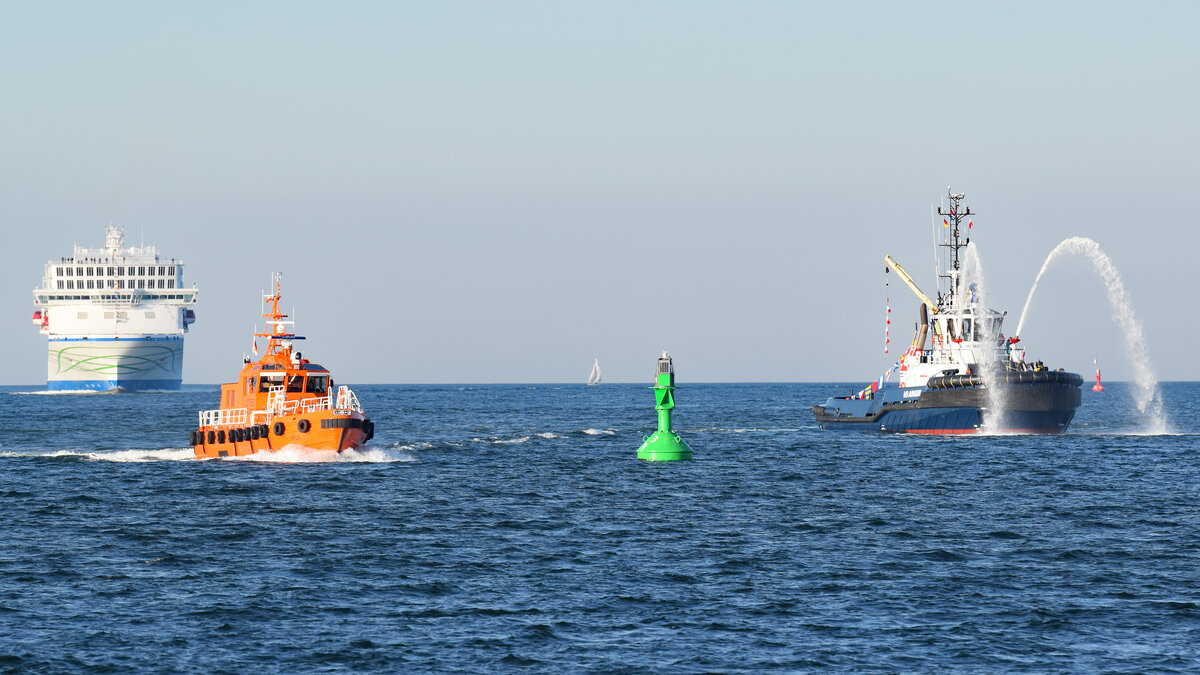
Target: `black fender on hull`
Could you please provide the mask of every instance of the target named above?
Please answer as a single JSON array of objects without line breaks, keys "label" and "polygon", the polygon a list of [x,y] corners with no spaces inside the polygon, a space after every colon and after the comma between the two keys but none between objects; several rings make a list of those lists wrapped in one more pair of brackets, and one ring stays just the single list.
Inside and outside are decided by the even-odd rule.
[{"label": "black fender on hull", "polygon": [[[1006,370],[1001,378],[997,377],[997,383],[1002,382],[1008,385],[1048,384],[1072,387],[1080,387],[1083,381],[1081,376],[1075,373],[1060,371],[1041,370],[1037,371],[1026,371]],[[930,377],[926,385],[931,389],[948,389],[968,387],[978,387],[984,384],[982,376],[977,374],[956,374]]]}]

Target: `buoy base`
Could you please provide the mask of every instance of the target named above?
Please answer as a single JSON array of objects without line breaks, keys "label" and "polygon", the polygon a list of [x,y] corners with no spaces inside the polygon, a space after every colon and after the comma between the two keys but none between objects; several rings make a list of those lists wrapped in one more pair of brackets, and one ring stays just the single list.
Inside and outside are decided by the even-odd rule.
[{"label": "buoy base", "polygon": [[647,438],[637,452],[638,460],[655,461],[672,461],[692,459],[693,455],[692,449],[682,440],[680,436],[671,432],[656,432]]},{"label": "buoy base", "polygon": [[1097,384],[1093,386],[1092,391],[1096,392],[1100,392],[1104,391],[1104,387],[1101,385],[1097,383]]}]

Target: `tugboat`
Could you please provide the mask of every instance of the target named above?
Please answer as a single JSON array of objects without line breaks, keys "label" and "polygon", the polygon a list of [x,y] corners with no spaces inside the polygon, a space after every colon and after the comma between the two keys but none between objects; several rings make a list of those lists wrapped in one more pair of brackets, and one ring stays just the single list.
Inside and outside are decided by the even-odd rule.
[{"label": "tugboat", "polygon": [[274,293],[264,296],[268,309],[262,316],[268,320],[266,332],[256,333],[253,352],[257,355],[257,337],[267,337],[267,348],[261,359],[252,362],[248,356],[236,382],[222,384],[220,408],[199,412],[199,428],[191,432],[191,441],[197,458],[214,458],[277,451],[289,445],[299,445],[309,449],[339,452],[360,446],[373,437],[374,425],[365,415],[354,392],[344,385],[336,388],[329,370],[302,357],[302,353],[293,350],[293,341],[306,339],[291,332],[291,321],[279,310],[280,276],[274,275]]},{"label": "tugboat", "polygon": [[[920,300],[919,319],[911,345],[887,373],[854,395],[831,398],[811,409],[821,429],[846,429],[924,434],[967,434],[983,432],[1056,434],[1066,431],[1081,400],[1082,376],[1061,369],[1051,370],[1041,362],[1027,363],[1018,337],[1006,338],[1001,330],[1005,314],[984,306],[978,284],[963,278],[959,251],[971,243],[963,240],[961,219],[968,218],[968,231],[975,214],[961,203],[965,194],[949,192],[949,209],[939,208],[945,230],[938,263],[939,286],[936,303],[925,294],[899,263],[886,255],[887,270],[895,272]],[[891,374],[898,371],[898,378],[891,382]]]}]

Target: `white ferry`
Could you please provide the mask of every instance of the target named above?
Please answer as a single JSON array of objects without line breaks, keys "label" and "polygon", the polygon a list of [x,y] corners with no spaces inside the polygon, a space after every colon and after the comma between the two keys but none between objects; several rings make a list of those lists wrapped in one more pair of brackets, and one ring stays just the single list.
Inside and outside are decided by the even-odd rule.
[{"label": "white ferry", "polygon": [[183,261],[161,257],[154,246],[125,247],[123,228],[107,225],[104,248],[92,249],[75,246],[73,256],[46,263],[44,281],[34,292],[33,322],[48,339],[48,388],[52,390],[177,390],[181,387],[184,334],[196,318],[191,306],[197,301],[198,289],[183,287]]}]

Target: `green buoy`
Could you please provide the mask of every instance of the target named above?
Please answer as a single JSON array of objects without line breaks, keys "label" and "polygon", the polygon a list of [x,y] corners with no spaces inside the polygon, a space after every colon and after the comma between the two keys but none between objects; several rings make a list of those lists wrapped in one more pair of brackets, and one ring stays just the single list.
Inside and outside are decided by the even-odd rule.
[{"label": "green buoy", "polygon": [[658,416],[658,429],[653,435],[644,438],[644,442],[637,452],[637,459],[651,461],[670,461],[691,459],[693,455],[692,449],[671,429],[671,411],[675,406],[673,391],[675,390],[672,360],[665,350],[657,362],[653,389],[655,393]]}]

